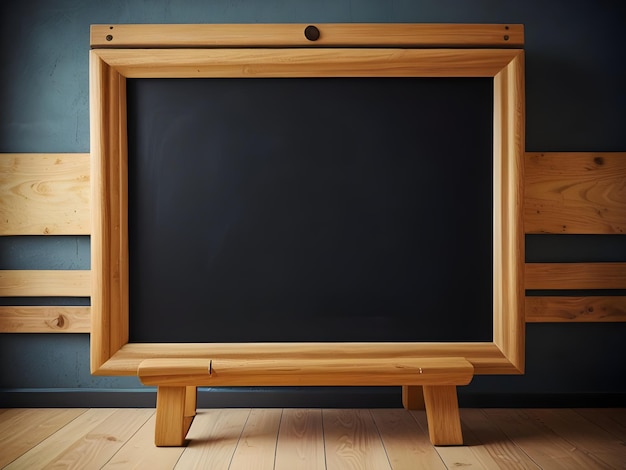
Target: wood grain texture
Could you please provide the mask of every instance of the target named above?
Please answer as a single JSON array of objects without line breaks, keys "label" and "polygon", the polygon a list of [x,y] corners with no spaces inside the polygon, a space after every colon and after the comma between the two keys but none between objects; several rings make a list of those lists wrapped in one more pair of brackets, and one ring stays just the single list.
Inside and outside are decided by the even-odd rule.
[{"label": "wood grain texture", "polygon": [[525,263],[525,279],[526,289],[626,289],[626,262],[606,262],[602,263]]},{"label": "wood grain texture", "polygon": [[514,59],[522,53],[516,49],[363,49],[353,48],[349,49],[217,49],[209,51],[198,49],[106,49],[92,50],[91,54],[97,57],[123,76],[129,78],[214,78],[349,77],[494,77]]},{"label": "wood grain texture", "polygon": [[44,468],[48,465],[53,465],[55,461],[62,458],[67,451],[104,423],[104,421],[115,413],[115,410],[109,409],[89,409],[78,416],[50,437],[20,456],[4,469],[21,469]]},{"label": "wood grain texture", "polygon": [[430,439],[433,445],[462,445],[463,441],[458,404],[456,387],[452,385],[440,386],[432,386],[426,385],[423,387],[425,408],[428,422],[428,428]]},{"label": "wood grain texture", "polygon": [[526,300],[526,321],[530,323],[557,322],[626,322],[626,296],[593,296],[581,297],[529,296]]},{"label": "wood grain texture", "polygon": [[90,220],[90,158],[88,153],[52,153],[48,154],[36,153],[0,154],[0,212],[1,216],[0,236],[9,235],[88,235],[91,229]]},{"label": "wood grain texture", "polygon": [[590,455],[581,450],[541,421],[533,418],[524,410],[509,410],[490,409],[484,410],[490,422],[501,429],[511,441],[523,451],[538,465],[542,468],[569,470],[605,469],[615,468],[607,465],[594,455]]},{"label": "wood grain texture", "polygon": [[377,358],[357,359],[304,359],[295,357],[288,359],[187,359],[178,358],[146,359],[138,367],[138,377],[144,385],[153,385],[184,386],[188,385],[205,386],[292,386],[379,385],[423,384],[436,385],[467,385],[473,377],[473,366],[464,358],[406,358],[384,359]]},{"label": "wood grain texture", "polygon": [[[249,409],[221,409],[200,410],[190,432],[191,442],[185,447],[157,448],[153,442],[155,415],[150,410],[0,409],[0,460],[11,468],[151,469],[160,470],[199,468],[232,470],[237,464],[234,456],[241,450],[251,457],[256,453],[257,446],[246,446],[244,436],[248,435],[251,440],[275,441],[276,455],[275,462],[264,467],[277,470],[367,468],[363,461],[383,451],[389,464],[380,467],[394,470],[475,468],[480,469],[585,469],[622,468],[625,462],[623,449],[626,439],[626,408],[578,409],[461,409],[465,446],[431,446],[427,435],[425,412],[396,409],[346,410],[303,410],[299,409],[253,410],[258,414],[254,418]],[[281,412],[280,429],[276,434],[275,418],[270,419],[273,425],[267,426],[265,417]],[[258,447],[259,461],[267,461],[267,442]],[[329,418],[333,414],[340,414],[336,427]],[[334,455],[338,450],[342,457],[326,459],[327,452]],[[373,442],[374,453],[370,449],[369,442]]]},{"label": "wood grain texture", "polygon": [[523,373],[525,365],[525,327],[523,306],[524,292],[524,253],[523,201],[524,171],[523,158],[525,143],[525,111],[524,54],[521,52],[494,77],[493,180],[493,341],[509,361],[512,369],[509,373]]},{"label": "wood grain texture", "polygon": [[84,270],[0,270],[0,297],[89,297],[91,290],[91,280],[90,271]]},{"label": "wood grain texture", "polygon": [[154,413],[150,409],[127,409],[125,410],[116,410],[106,419],[90,431],[79,437],[48,464],[49,468],[99,469],[113,457],[123,445],[147,420]]},{"label": "wood grain texture", "polygon": [[157,391],[155,438],[154,442],[156,446],[179,446],[183,445],[188,429],[185,420],[185,410],[186,386],[159,386]]},{"label": "wood grain texture", "polygon": [[173,469],[185,449],[184,447],[155,447],[154,442],[154,432],[156,420],[154,412],[150,418],[139,429],[102,468],[108,470],[147,469],[159,470],[162,469]]},{"label": "wood grain texture", "polygon": [[424,410],[425,408],[424,398],[423,394],[423,390],[421,386],[411,386],[403,385],[402,388],[402,398],[403,408],[409,410]]},{"label": "wood grain texture", "polygon": [[471,451],[482,463],[482,468],[496,468],[506,470],[531,469],[536,470],[540,468],[522,451],[508,439],[501,429],[491,423],[481,409],[461,409],[460,412],[463,429],[464,441]]},{"label": "wood grain texture", "polygon": [[83,307],[69,306],[65,307],[49,306],[0,306],[0,333],[89,333],[90,329],[90,307]]},{"label": "wood grain texture", "polygon": [[544,426],[547,426],[574,446],[580,451],[599,460],[604,466],[615,469],[626,466],[626,453],[618,447],[626,445],[626,443],[600,427],[592,423],[571,409],[559,410],[537,410],[529,409],[526,413],[530,418]]},{"label": "wood grain texture", "polygon": [[196,415],[197,399],[197,386],[187,386],[185,393],[185,402],[184,415],[187,419],[189,417],[193,417]]},{"label": "wood grain texture", "polygon": [[411,415],[404,410],[392,409],[373,409],[371,413],[386,451],[391,467],[395,470],[429,470],[446,469],[437,452],[433,447],[426,432],[424,432]]},{"label": "wood grain texture", "polygon": [[276,448],[276,457],[273,470],[326,470],[322,423],[322,409],[284,409],[282,415]]},{"label": "wood grain texture", "polygon": [[41,442],[58,431],[79,416],[88,410],[76,408],[74,409],[9,409],[0,416],[0,467],[2,468],[36,446]]},{"label": "wood grain texture", "polygon": [[[612,408],[592,409],[594,408],[578,408],[575,411],[592,423],[593,423],[612,435],[623,443],[626,443],[626,416],[626,409],[622,408],[618,409]],[[622,419],[620,423],[619,415],[622,415]]]},{"label": "wood grain texture", "polygon": [[91,248],[92,284],[92,331],[90,355],[91,369],[95,371],[116,351],[128,341],[128,210],[126,96],[126,79],[92,53],[90,57],[90,122],[92,221]]},{"label": "wood grain texture", "polygon": [[90,344],[90,367],[93,374],[113,353],[110,348],[111,328],[120,328],[115,324],[119,317],[107,318],[110,307],[109,293],[110,289],[108,272],[110,268],[109,229],[111,222],[106,201],[109,175],[106,157],[108,150],[109,119],[110,113],[108,108],[110,89],[116,89],[108,83],[109,73],[108,65],[90,52],[89,59],[89,100],[90,122],[91,182],[92,231],[90,240],[92,281],[93,285],[91,295],[92,319],[92,334]]},{"label": "wood grain texture", "polygon": [[521,47],[524,42],[523,25],[517,24],[506,25],[502,24],[359,24],[323,23],[315,25],[320,31],[319,39],[313,41],[307,40],[303,32],[308,24],[251,24],[141,25],[137,24],[115,25],[91,25],[90,34],[90,44],[92,48],[105,48],[204,47],[264,47],[295,46],[299,47],[352,46],[374,45],[379,46],[426,47]]},{"label": "wood grain texture", "polygon": [[527,153],[525,157],[526,176],[525,203],[525,229],[527,233],[609,234],[626,234],[626,152],[576,152],[578,153]]},{"label": "wood grain texture", "polygon": [[391,470],[390,464],[369,410],[323,410],[323,422],[327,468],[341,470],[345,469],[376,470]]},{"label": "wood grain texture", "polygon": [[261,470],[273,468],[276,455],[277,438],[281,421],[282,409],[253,409],[250,413],[231,461],[229,470]]},{"label": "wood grain texture", "polygon": [[190,442],[175,467],[178,470],[186,470],[192,468],[203,468],[215,470],[228,469],[251,410],[246,409],[216,410],[201,410],[196,417],[188,435]]},{"label": "wood grain texture", "polygon": [[[449,469],[466,468],[484,469],[497,468],[494,462],[490,459],[485,462],[480,456],[475,453],[470,445],[477,444],[473,442],[465,446],[439,446],[435,448],[444,465]],[[424,432],[428,433],[428,423],[425,411],[415,410],[409,412]]]}]

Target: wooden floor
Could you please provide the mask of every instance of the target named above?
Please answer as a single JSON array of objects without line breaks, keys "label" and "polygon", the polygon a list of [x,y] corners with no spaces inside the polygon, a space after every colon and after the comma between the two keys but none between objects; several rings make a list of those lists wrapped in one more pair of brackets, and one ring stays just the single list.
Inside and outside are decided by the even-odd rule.
[{"label": "wooden floor", "polygon": [[355,469],[499,469],[626,469],[626,408],[613,409],[461,409],[465,446],[449,447],[433,447],[429,442],[424,412],[395,409],[200,409],[190,430],[188,446],[179,448],[155,448],[153,442],[155,416],[153,409],[0,409],[0,467],[11,469],[69,468],[84,469],[246,469]]}]

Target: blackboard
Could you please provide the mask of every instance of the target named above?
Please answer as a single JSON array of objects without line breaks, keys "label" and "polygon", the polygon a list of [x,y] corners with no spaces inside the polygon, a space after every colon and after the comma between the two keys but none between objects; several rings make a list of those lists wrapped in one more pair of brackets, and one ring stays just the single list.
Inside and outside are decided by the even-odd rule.
[{"label": "blackboard", "polygon": [[492,341],[493,185],[493,78],[289,78],[127,79],[130,296],[130,342],[223,342]]}]

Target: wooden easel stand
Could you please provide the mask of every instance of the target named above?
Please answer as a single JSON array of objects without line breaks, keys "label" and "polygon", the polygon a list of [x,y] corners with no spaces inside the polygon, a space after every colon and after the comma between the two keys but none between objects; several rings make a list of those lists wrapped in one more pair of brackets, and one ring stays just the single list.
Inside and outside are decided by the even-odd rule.
[{"label": "wooden easel stand", "polygon": [[470,362],[460,357],[440,358],[381,358],[293,359],[276,358],[262,359],[153,358],[142,361],[138,369],[138,377],[144,385],[157,386],[157,399],[155,441],[156,446],[182,446],[196,411],[197,386],[379,386],[402,385],[403,406],[408,409],[426,409],[430,439],[434,445],[459,445],[463,443],[456,389],[457,385],[467,385],[473,377],[474,369]]}]

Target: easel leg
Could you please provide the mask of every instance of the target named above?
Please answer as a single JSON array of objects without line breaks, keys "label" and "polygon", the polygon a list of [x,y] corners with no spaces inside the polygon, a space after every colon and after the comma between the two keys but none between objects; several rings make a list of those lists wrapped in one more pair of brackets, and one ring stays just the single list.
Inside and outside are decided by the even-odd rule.
[{"label": "easel leg", "polygon": [[157,391],[155,442],[155,446],[182,446],[188,429],[185,418],[187,387],[167,386],[158,386]]},{"label": "easel leg", "polygon": [[425,410],[424,396],[422,386],[402,386],[402,402],[404,409],[411,410]]},{"label": "easel leg", "polygon": [[185,394],[184,424],[184,435],[186,435],[191,425],[196,414],[197,400],[197,386],[187,386]]},{"label": "easel leg", "polygon": [[430,438],[432,445],[462,445],[463,443],[459,410],[457,397],[456,386],[423,386],[424,400],[429,431]]}]

